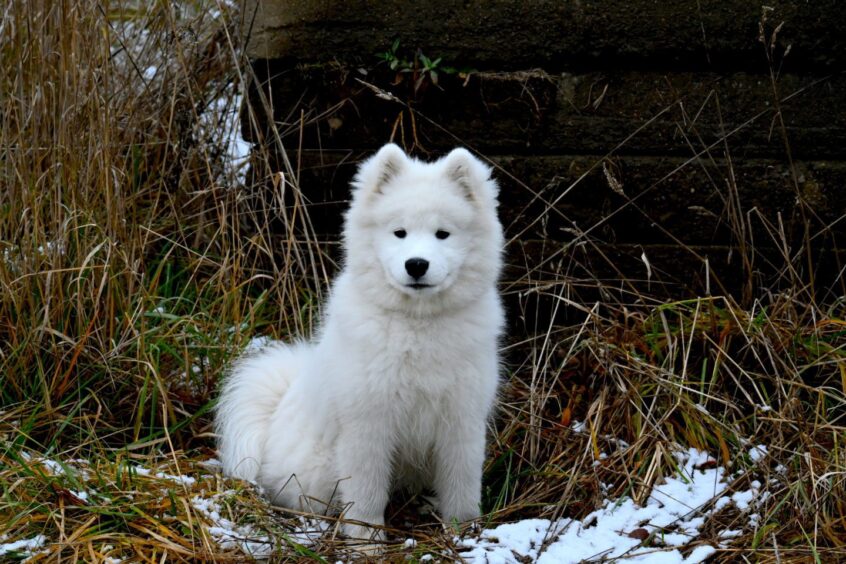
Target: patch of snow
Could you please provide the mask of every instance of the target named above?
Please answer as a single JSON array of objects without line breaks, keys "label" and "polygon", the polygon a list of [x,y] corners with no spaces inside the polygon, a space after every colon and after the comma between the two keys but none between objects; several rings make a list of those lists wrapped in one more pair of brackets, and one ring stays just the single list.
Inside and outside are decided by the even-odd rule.
[{"label": "patch of snow", "polygon": [[770,492],[765,491],[761,491],[761,483],[757,481],[753,481],[750,485],[750,490],[739,491],[732,494],[731,499],[734,504],[739,510],[744,512],[759,508],[770,496]]},{"label": "patch of snow", "polygon": [[[152,23],[151,12],[140,13],[137,17],[109,23],[112,39],[112,60],[120,78],[130,84],[134,84],[139,95],[159,92],[160,88],[182,72],[178,50],[185,49],[193,42],[173,41],[170,35],[159,31]],[[243,96],[243,86],[235,83],[221,86],[212,99],[200,111],[193,133],[200,145],[212,147],[215,156],[221,148],[222,170],[218,179],[226,184],[245,183],[251,145],[243,140],[240,131],[240,112]],[[216,20],[222,17],[224,11],[237,10],[237,2],[220,2],[208,12]],[[189,7],[180,11],[187,19],[196,16],[197,12]]]},{"label": "patch of snow", "polygon": [[155,474],[149,469],[139,466],[134,466],[133,469],[137,475],[144,476],[153,476],[160,479],[164,479],[179,482],[186,486],[192,486],[196,483],[196,479],[190,476],[184,475],[174,475],[161,472],[156,472]]},{"label": "patch of snow", "polygon": [[226,332],[229,334],[234,334],[235,332],[239,332],[243,331],[249,327],[249,324],[246,322],[242,322],[240,325],[236,326],[231,326],[226,328]]},{"label": "patch of snow", "polygon": [[514,557],[515,553],[532,560],[536,560],[540,549],[545,539],[557,535],[559,531],[558,526],[545,519],[526,519],[518,522],[500,525],[492,529],[483,531],[479,539],[464,539],[461,544],[472,549],[461,556],[470,562],[500,562],[505,563],[518,562]]},{"label": "patch of snow", "polygon": [[260,335],[250,339],[250,340],[244,348],[242,352],[247,353],[256,352],[266,347],[274,342],[269,336]]},{"label": "patch of snow", "polygon": [[44,245],[40,245],[37,247],[37,251],[40,255],[45,256],[51,253],[56,252],[60,255],[65,255],[64,245],[62,241],[49,241]]},{"label": "patch of snow", "polygon": [[[639,506],[631,499],[606,500],[602,507],[587,516],[584,520],[564,519],[553,522],[546,519],[531,519],[502,525],[483,531],[478,538],[462,539],[457,542],[468,551],[460,555],[472,563],[516,563],[529,560],[544,564],[562,564],[607,558],[621,561],[678,564],[695,564],[703,561],[716,552],[716,547],[704,544],[697,546],[685,557],[680,550],[698,539],[712,502],[717,509],[733,503],[747,507],[759,496],[754,482],[751,491],[728,493],[728,477],[724,469],[707,463],[713,460],[706,452],[690,449],[675,454],[680,466],[679,475],[669,477],[654,487],[644,506]],[[646,535],[653,535],[654,541],[662,546],[640,546]]]},{"label": "patch of snow", "polygon": [[768,448],[764,445],[759,445],[752,448],[748,451],[748,454],[753,463],[757,463],[764,459],[768,454]]},{"label": "patch of snow", "polygon": [[22,450],[20,453],[21,458],[27,462],[37,462],[52,476],[63,476],[69,473],[73,476],[82,479],[82,481],[90,481],[90,476],[88,470],[77,466],[86,466],[90,463],[84,459],[72,459],[61,462],[47,458],[43,458],[39,456]]},{"label": "patch of snow", "polygon": [[46,542],[46,537],[43,535],[37,535],[30,539],[24,539],[8,543],[0,544],[0,556],[12,553],[16,553],[26,555],[32,555],[32,553],[43,547]]},{"label": "patch of snow", "polygon": [[716,552],[716,548],[709,545],[700,545],[695,547],[684,561],[685,564],[697,564],[704,561]]},{"label": "patch of snow", "polygon": [[220,470],[222,467],[222,462],[218,459],[214,458],[210,458],[206,460],[199,462],[199,465],[210,470]]},{"label": "patch of snow", "polygon": [[714,505],[714,510],[719,511],[723,509],[727,506],[731,504],[732,501],[730,497],[722,497],[716,501]]},{"label": "patch of snow", "polygon": [[40,462],[52,475],[56,476],[65,475],[65,468],[59,463],[53,460],[49,459],[42,459]]},{"label": "patch of snow", "polygon": [[233,180],[242,186],[246,181],[246,172],[252,145],[242,139],[240,128],[240,110],[243,98],[243,94],[236,84],[231,84],[224,88],[216,99],[212,100],[206,109],[199,117],[197,128],[197,137],[206,140],[213,140],[222,147],[224,155],[224,175],[226,180]]},{"label": "patch of snow", "polygon": [[208,498],[194,496],[191,500],[193,507],[213,524],[206,528],[208,532],[221,548],[227,549],[232,548],[238,548],[243,552],[257,558],[267,558],[273,553],[273,544],[271,539],[248,525],[238,525],[225,517],[221,516],[221,509],[218,501],[219,497],[227,494],[230,492],[223,492]]},{"label": "patch of snow", "polygon": [[[103,561],[102,559],[103,564],[121,564],[126,559],[113,556],[104,556]],[[114,546],[110,544],[106,544],[99,548],[99,553],[106,553],[114,551]]]},{"label": "patch of snow", "polygon": [[220,0],[216,5],[219,7],[210,9],[209,12],[210,17],[214,19],[218,19],[222,16],[223,12],[220,8],[224,8],[230,10],[236,10],[239,8],[238,3],[231,0]]},{"label": "patch of snow", "polygon": [[329,527],[328,523],[322,520],[306,518],[301,516],[299,519],[299,525],[296,530],[289,534],[289,538],[298,544],[308,547],[313,545],[319,540]]}]

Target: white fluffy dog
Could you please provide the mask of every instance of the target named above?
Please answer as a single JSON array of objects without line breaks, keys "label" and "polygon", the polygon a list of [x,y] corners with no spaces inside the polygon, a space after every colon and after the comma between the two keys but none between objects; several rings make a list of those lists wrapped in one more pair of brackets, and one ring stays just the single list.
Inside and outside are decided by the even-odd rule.
[{"label": "white fluffy dog", "polygon": [[[397,487],[433,488],[442,520],[463,522],[479,516],[487,420],[494,404],[498,383],[497,343],[503,326],[503,311],[495,285],[501,268],[502,230],[496,214],[497,188],[489,168],[464,149],[456,149],[436,162],[426,163],[408,157],[397,145],[389,144],[361,165],[353,184],[354,190],[343,233],[345,266],[333,285],[317,342],[290,345],[276,344],[239,360],[223,385],[215,419],[224,473],[258,483],[275,504],[318,512],[339,501],[345,505],[344,518],[372,525],[384,525],[384,512],[390,492]],[[362,524],[346,526],[348,536],[370,538],[373,529]]]}]

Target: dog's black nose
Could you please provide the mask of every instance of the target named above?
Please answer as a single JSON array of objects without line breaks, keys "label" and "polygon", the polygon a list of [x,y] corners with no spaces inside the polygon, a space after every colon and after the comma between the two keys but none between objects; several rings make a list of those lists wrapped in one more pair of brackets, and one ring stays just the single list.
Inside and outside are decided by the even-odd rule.
[{"label": "dog's black nose", "polygon": [[408,274],[413,278],[417,280],[424,276],[430,263],[426,260],[421,258],[410,258],[405,263],[405,268]]}]

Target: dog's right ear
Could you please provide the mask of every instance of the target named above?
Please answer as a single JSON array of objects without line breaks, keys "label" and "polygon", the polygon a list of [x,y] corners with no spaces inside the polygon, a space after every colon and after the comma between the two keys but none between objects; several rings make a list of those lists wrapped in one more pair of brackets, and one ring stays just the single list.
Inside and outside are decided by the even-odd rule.
[{"label": "dog's right ear", "polygon": [[389,143],[382,147],[377,153],[361,164],[353,182],[356,187],[366,193],[381,194],[384,186],[401,173],[408,163],[408,158],[402,149],[395,144]]}]

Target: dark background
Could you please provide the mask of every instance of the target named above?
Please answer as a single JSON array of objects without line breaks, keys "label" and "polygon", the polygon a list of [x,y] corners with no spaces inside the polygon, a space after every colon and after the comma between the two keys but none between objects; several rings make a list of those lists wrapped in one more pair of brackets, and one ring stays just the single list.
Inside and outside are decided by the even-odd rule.
[{"label": "dark background", "polygon": [[[846,21],[837,2],[773,2],[770,9],[745,1],[636,2],[426,2],[285,2],[283,9],[270,2],[248,5],[242,25],[256,78],[250,85],[250,108],[242,112],[245,138],[279,156],[280,144],[296,166],[316,229],[329,237],[337,231],[350,177],[360,159],[391,139],[421,158],[435,158],[456,145],[466,146],[495,165],[502,188],[501,215],[510,239],[509,262],[536,282],[565,272],[587,301],[612,291],[622,301],[728,293],[747,303],[766,292],[809,284],[823,299],[843,294],[839,242],[844,233],[846,159]],[[256,180],[270,177],[273,170],[254,170]]]}]

